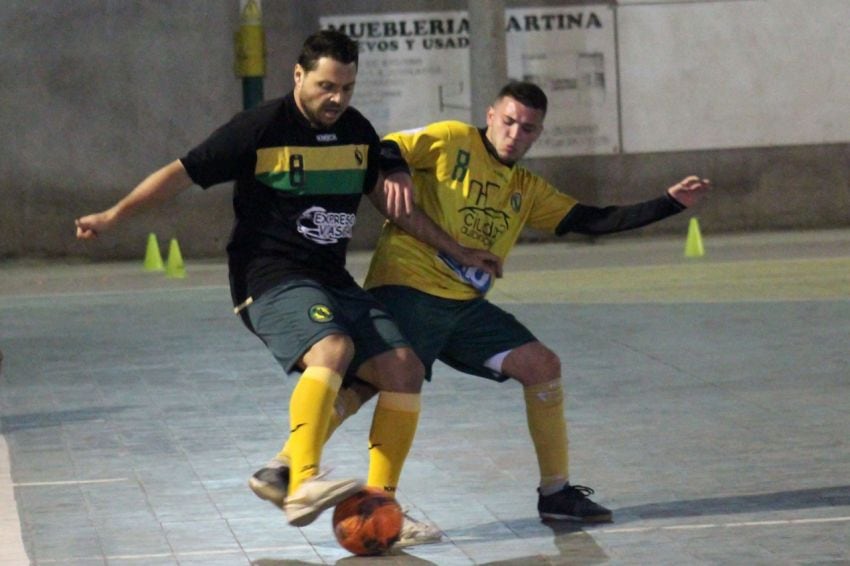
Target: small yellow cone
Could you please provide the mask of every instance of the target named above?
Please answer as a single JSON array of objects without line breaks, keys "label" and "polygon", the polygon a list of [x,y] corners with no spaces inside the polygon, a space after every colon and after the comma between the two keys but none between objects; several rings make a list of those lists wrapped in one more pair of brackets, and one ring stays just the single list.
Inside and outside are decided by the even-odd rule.
[{"label": "small yellow cone", "polygon": [[701,234],[698,221],[696,217],[690,218],[687,237],[684,254],[686,258],[697,258],[705,255]]},{"label": "small yellow cone", "polygon": [[176,238],[172,238],[170,242],[166,267],[165,269],[167,277],[174,278],[186,278],[186,272],[181,252]]},{"label": "small yellow cone", "polygon": [[164,267],[162,257],[156,236],[154,233],[150,233],[148,237],[145,257],[144,262],[144,270],[149,271],[163,271]]}]

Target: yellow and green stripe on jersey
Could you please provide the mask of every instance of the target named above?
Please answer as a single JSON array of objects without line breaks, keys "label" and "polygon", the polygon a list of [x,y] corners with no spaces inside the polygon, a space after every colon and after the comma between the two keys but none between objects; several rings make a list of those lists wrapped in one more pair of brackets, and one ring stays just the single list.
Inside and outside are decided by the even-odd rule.
[{"label": "yellow and green stripe on jersey", "polygon": [[323,147],[291,146],[264,148],[258,150],[255,174],[257,180],[274,189],[286,192],[295,196],[308,195],[338,195],[362,193],[368,165],[368,146],[364,144],[351,144],[347,145]]}]

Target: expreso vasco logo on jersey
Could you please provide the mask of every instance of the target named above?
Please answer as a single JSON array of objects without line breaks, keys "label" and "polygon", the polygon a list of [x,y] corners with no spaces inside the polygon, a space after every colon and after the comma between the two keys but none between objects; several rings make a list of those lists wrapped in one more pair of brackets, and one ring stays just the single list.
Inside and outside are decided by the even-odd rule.
[{"label": "expreso vasco logo on jersey", "polygon": [[321,207],[315,206],[303,211],[297,222],[297,231],[306,238],[316,243],[324,245],[337,243],[341,239],[351,239],[356,218],[356,215],[352,213],[330,212]]}]

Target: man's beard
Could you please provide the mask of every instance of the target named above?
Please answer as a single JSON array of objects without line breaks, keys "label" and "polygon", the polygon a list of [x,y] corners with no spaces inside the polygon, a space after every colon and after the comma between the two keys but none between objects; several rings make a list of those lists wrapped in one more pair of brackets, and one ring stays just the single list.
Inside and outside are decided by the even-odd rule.
[{"label": "man's beard", "polygon": [[[301,105],[308,120],[312,125],[323,128],[329,127],[335,124],[342,114],[340,105],[326,104],[314,110],[307,105],[306,105],[303,100]],[[328,110],[335,110],[338,112],[331,121],[327,122],[322,120],[322,114]]]}]

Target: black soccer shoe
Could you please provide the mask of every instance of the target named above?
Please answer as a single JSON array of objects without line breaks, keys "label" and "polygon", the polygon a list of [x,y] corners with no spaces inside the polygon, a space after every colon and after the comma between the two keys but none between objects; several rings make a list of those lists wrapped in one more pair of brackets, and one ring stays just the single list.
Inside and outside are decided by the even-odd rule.
[{"label": "black soccer shoe", "polygon": [[279,508],[283,509],[289,483],[290,469],[288,464],[277,460],[273,460],[256,472],[249,479],[248,484],[252,491],[260,498],[271,502]]},{"label": "black soccer shoe", "polygon": [[585,486],[565,484],[562,490],[547,496],[541,495],[539,488],[538,511],[541,519],[545,521],[574,521],[588,523],[604,523],[613,521],[612,512],[608,509],[590,500],[588,496],[593,494],[594,490]]}]

